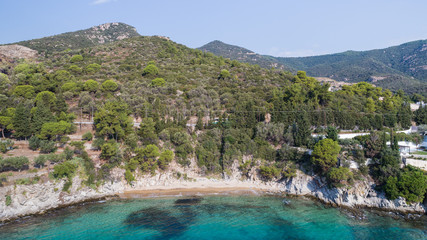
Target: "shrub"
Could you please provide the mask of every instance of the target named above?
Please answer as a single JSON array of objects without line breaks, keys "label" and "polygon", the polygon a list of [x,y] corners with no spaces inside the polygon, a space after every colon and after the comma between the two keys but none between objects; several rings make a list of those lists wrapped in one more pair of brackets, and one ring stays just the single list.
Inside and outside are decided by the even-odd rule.
[{"label": "shrub", "polygon": [[186,133],[179,131],[175,133],[171,136],[171,140],[175,145],[179,146],[183,144],[188,142],[189,141],[188,139],[188,135]]},{"label": "shrub", "polygon": [[117,90],[118,88],[118,84],[113,80],[108,80],[104,81],[101,85],[101,90],[104,91],[109,92],[113,92]]},{"label": "shrub", "polygon": [[156,78],[151,81],[151,86],[156,87],[161,87],[165,85],[166,83],[166,81],[162,78]]},{"label": "shrub", "polygon": [[40,142],[41,140],[36,136],[31,136],[29,140],[29,148],[34,151],[36,151],[40,146]]},{"label": "shrub", "polygon": [[79,55],[75,55],[71,57],[70,60],[71,63],[74,63],[83,61],[83,56]]},{"label": "shrub", "polygon": [[36,105],[42,104],[46,104],[50,106],[53,106],[57,100],[55,93],[48,91],[43,91],[39,93],[38,93],[35,99]]},{"label": "shrub", "polygon": [[10,206],[12,202],[12,199],[10,195],[6,195],[6,202],[5,200],[6,206]]},{"label": "shrub", "polygon": [[93,138],[93,136],[91,132],[87,132],[82,136],[82,140],[89,141],[91,141]]},{"label": "shrub", "polygon": [[117,143],[113,140],[111,140],[106,143],[103,144],[101,148],[101,158],[104,159],[108,160],[112,158],[118,154],[119,150]]},{"label": "shrub", "polygon": [[190,143],[186,143],[177,147],[175,153],[176,151],[176,156],[182,160],[186,160],[188,155],[192,153],[194,150]]},{"label": "shrub", "polygon": [[280,176],[280,170],[274,166],[261,166],[260,168],[260,172],[261,176],[267,180],[272,180],[274,178],[279,178]]},{"label": "shrub", "polygon": [[4,173],[1,173],[0,176],[0,187],[4,186],[3,185],[3,182],[7,182],[7,180],[8,174]]},{"label": "shrub", "polygon": [[17,86],[14,91],[13,94],[17,96],[29,99],[32,99],[34,97],[35,93],[35,88],[33,86],[27,85],[19,85],[21,86]]},{"label": "shrub", "polygon": [[74,151],[76,154],[80,154],[85,148],[84,146],[84,142],[82,141],[74,141],[69,144],[74,147]]},{"label": "shrub", "polygon": [[65,159],[65,154],[63,153],[61,154],[51,154],[45,155],[47,160],[51,162],[52,163],[56,163],[63,162]]},{"label": "shrub", "polygon": [[289,179],[297,176],[296,171],[296,167],[295,163],[292,162],[286,166],[282,171],[281,173],[283,177]]},{"label": "shrub", "polygon": [[96,81],[91,79],[87,81],[84,84],[84,90],[88,91],[89,92],[94,92],[98,91],[99,87],[99,83]]},{"label": "shrub", "polygon": [[5,153],[11,149],[13,148],[14,142],[12,140],[8,139],[4,140],[0,140],[0,152]]},{"label": "shrub", "polygon": [[76,82],[66,82],[68,83],[64,83],[61,88],[62,92],[68,92],[77,93],[80,89],[79,90]]},{"label": "shrub", "polygon": [[34,167],[41,168],[39,167],[44,167],[45,164],[47,160],[48,160],[46,155],[40,155],[34,159]]},{"label": "shrub", "polygon": [[130,184],[131,182],[135,181],[135,179],[132,173],[129,169],[126,169],[125,176],[126,181]]},{"label": "shrub", "polygon": [[154,76],[158,74],[159,72],[158,68],[153,64],[148,64],[143,70],[142,75],[145,76]]},{"label": "shrub", "polygon": [[65,177],[70,179],[73,175],[77,168],[77,166],[71,162],[69,161],[67,161],[62,163],[54,166],[53,176],[57,179],[60,179]]},{"label": "shrub", "polygon": [[172,160],[174,156],[174,153],[170,150],[165,150],[165,151],[161,153],[159,158],[158,160],[158,164],[161,169],[164,170],[166,169],[168,165]]},{"label": "shrub", "polygon": [[219,79],[225,79],[230,77],[231,75],[229,71],[225,69],[224,69],[222,70],[221,71],[219,77]]},{"label": "shrub", "polygon": [[55,151],[56,149],[55,142],[53,141],[45,140],[41,140],[40,143],[40,152],[43,153],[51,153]]},{"label": "shrub", "polygon": [[333,167],[331,168],[330,168],[327,174],[327,179],[332,185],[336,187],[340,187],[344,185],[343,184],[351,179],[353,175],[349,168],[343,167],[335,168],[337,167]]},{"label": "shrub", "polygon": [[64,183],[62,191],[64,191],[68,192],[70,187],[72,186],[72,181],[73,180],[69,179]]},{"label": "shrub", "polygon": [[35,184],[39,182],[40,178],[41,177],[37,176],[33,178],[22,178],[15,181],[16,184],[19,185],[28,185]]},{"label": "shrub", "polygon": [[93,63],[86,66],[86,72],[90,74],[93,74],[99,71],[101,67],[100,65],[96,63]]},{"label": "shrub", "polygon": [[105,141],[103,138],[96,138],[92,143],[92,148],[95,150],[101,150],[102,145],[104,145]]},{"label": "shrub", "polygon": [[0,158],[0,172],[3,171],[13,170],[14,171],[23,170],[27,168],[28,168],[29,161],[27,157],[22,156],[20,157],[15,157],[3,158],[5,159]]},{"label": "shrub", "polygon": [[65,159],[67,160],[71,160],[73,158],[74,154],[74,150],[71,149],[67,146],[64,150]]},{"label": "shrub", "polygon": [[261,138],[265,140],[275,142],[275,143],[279,142],[283,139],[284,131],[285,127],[283,123],[268,123],[262,122],[257,124],[256,129],[256,135]]},{"label": "shrub", "polygon": [[248,176],[249,172],[253,166],[252,163],[254,163],[250,160],[245,161],[244,163],[240,164],[239,169],[242,173],[243,175]]}]

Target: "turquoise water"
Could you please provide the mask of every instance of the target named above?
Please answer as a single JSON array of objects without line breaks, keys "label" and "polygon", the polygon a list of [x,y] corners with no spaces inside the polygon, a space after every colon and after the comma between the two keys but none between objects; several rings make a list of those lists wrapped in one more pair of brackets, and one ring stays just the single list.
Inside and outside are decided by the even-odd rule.
[{"label": "turquoise water", "polygon": [[300,199],[286,199],[288,205],[283,202],[284,198],[275,196],[211,196],[200,198],[170,198],[123,200],[114,200],[103,203],[95,203],[72,207],[60,210],[41,216],[27,218],[17,222],[0,226],[0,239],[131,239],[293,239],[397,239],[401,240],[410,239],[427,239],[427,228],[426,220],[406,221],[402,219],[395,220],[390,217],[379,216],[366,211],[356,217],[349,213],[335,208],[330,208],[316,202]]}]

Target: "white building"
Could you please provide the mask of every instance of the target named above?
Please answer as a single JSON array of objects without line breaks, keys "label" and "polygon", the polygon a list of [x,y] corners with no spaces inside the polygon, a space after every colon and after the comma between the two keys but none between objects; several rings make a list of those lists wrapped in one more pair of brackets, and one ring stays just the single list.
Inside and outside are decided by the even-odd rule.
[{"label": "white building", "polygon": [[[399,148],[399,152],[402,154],[404,154],[414,152],[419,148],[419,146],[412,142],[403,141],[399,141],[398,144]],[[387,145],[390,146],[390,142],[391,141],[387,142]]]}]

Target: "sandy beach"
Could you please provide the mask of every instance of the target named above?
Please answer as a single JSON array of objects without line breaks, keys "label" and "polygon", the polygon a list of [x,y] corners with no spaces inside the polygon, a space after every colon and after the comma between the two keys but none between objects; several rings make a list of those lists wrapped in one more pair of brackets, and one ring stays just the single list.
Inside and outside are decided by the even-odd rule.
[{"label": "sandy beach", "polygon": [[138,198],[145,198],[168,197],[193,196],[221,195],[261,195],[271,193],[275,193],[264,189],[253,188],[237,187],[230,187],[226,188],[188,188],[166,189],[140,190],[134,190],[126,191],[118,195],[121,198],[127,199]]},{"label": "sandy beach", "polygon": [[184,196],[220,195],[259,195],[271,193],[279,193],[283,191],[278,184],[270,185],[260,182],[255,182],[232,180],[217,180],[201,178],[196,181],[185,182],[181,181],[175,181],[171,184],[166,185],[160,185],[146,186],[127,189],[118,195],[122,198],[146,198],[161,197]]}]

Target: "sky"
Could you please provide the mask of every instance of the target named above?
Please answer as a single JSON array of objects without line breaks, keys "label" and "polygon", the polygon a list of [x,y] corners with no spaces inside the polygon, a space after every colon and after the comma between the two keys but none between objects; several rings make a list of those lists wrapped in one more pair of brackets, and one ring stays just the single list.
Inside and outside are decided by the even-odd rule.
[{"label": "sky", "polygon": [[335,53],[350,50],[361,51],[388,47],[415,40],[427,39],[427,0],[421,0],[262,0],[140,0],[0,0],[0,5],[2,20],[0,24],[0,44],[16,42],[84,29],[108,22],[121,22],[134,26],[141,35],[149,36],[154,35],[168,36],[174,41],[195,49],[215,39],[226,43],[240,46],[261,54],[286,57],[307,56]]}]

